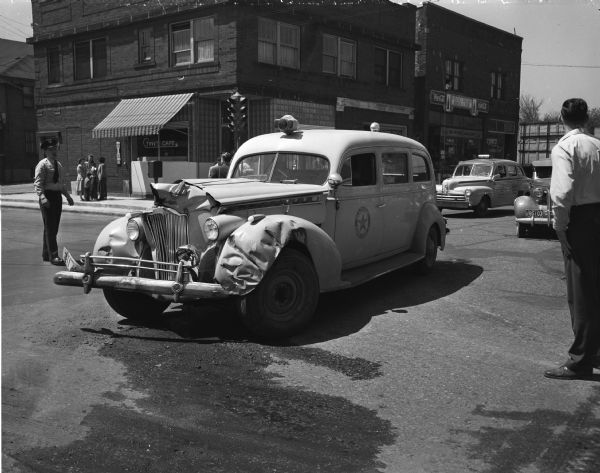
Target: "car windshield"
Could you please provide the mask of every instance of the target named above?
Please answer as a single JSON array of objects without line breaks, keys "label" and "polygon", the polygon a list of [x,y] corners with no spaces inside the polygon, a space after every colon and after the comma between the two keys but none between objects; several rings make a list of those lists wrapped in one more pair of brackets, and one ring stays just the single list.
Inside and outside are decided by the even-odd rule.
[{"label": "car windshield", "polygon": [[486,177],[490,175],[492,170],[492,165],[485,163],[477,163],[473,164],[462,164],[457,166],[454,173],[454,177],[461,176],[479,176]]},{"label": "car windshield", "polygon": [[552,171],[552,167],[550,166],[542,166],[538,167],[535,167],[535,173],[537,178],[542,179],[547,178],[551,178]]},{"label": "car windshield", "polygon": [[316,184],[321,185],[325,183],[329,174],[330,164],[327,158],[318,155],[280,152],[281,153],[268,153],[252,155],[244,157],[238,161],[232,174],[232,178],[241,177],[259,180],[266,182]]}]

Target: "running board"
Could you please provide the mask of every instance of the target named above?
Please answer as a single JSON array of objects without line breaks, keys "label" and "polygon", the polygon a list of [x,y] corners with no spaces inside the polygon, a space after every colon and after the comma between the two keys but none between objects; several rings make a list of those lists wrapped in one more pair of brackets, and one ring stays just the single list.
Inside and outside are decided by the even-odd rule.
[{"label": "running board", "polygon": [[414,252],[405,252],[362,266],[342,271],[341,278],[344,288],[356,286],[396,270],[413,264],[423,259],[424,255]]}]

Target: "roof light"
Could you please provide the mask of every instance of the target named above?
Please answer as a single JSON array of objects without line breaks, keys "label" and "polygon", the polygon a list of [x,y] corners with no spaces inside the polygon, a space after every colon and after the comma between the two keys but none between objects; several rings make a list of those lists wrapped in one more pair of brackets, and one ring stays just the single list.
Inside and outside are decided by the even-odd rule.
[{"label": "roof light", "polygon": [[298,121],[293,116],[289,115],[285,115],[279,119],[275,119],[275,126],[281,131],[287,134],[292,134],[297,130],[299,125]]}]

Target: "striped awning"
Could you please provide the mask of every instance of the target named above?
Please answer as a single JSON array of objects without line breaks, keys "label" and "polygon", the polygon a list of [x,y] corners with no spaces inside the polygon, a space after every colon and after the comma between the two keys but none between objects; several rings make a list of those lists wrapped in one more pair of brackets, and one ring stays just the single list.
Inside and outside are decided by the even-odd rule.
[{"label": "striped awning", "polygon": [[179,112],[192,96],[192,93],[129,99],[123,99],[92,131],[92,138],[106,138],[157,134],[160,129]]}]

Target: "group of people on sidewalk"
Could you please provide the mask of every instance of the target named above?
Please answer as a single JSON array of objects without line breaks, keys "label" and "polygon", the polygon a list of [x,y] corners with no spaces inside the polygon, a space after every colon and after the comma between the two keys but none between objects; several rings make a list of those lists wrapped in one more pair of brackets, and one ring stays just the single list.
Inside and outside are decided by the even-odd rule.
[{"label": "group of people on sidewalk", "polygon": [[105,200],[107,197],[107,176],[105,166],[105,158],[100,156],[98,165],[96,165],[93,155],[89,154],[86,160],[82,158],[78,160],[77,171],[77,193],[82,201],[98,200]]}]

